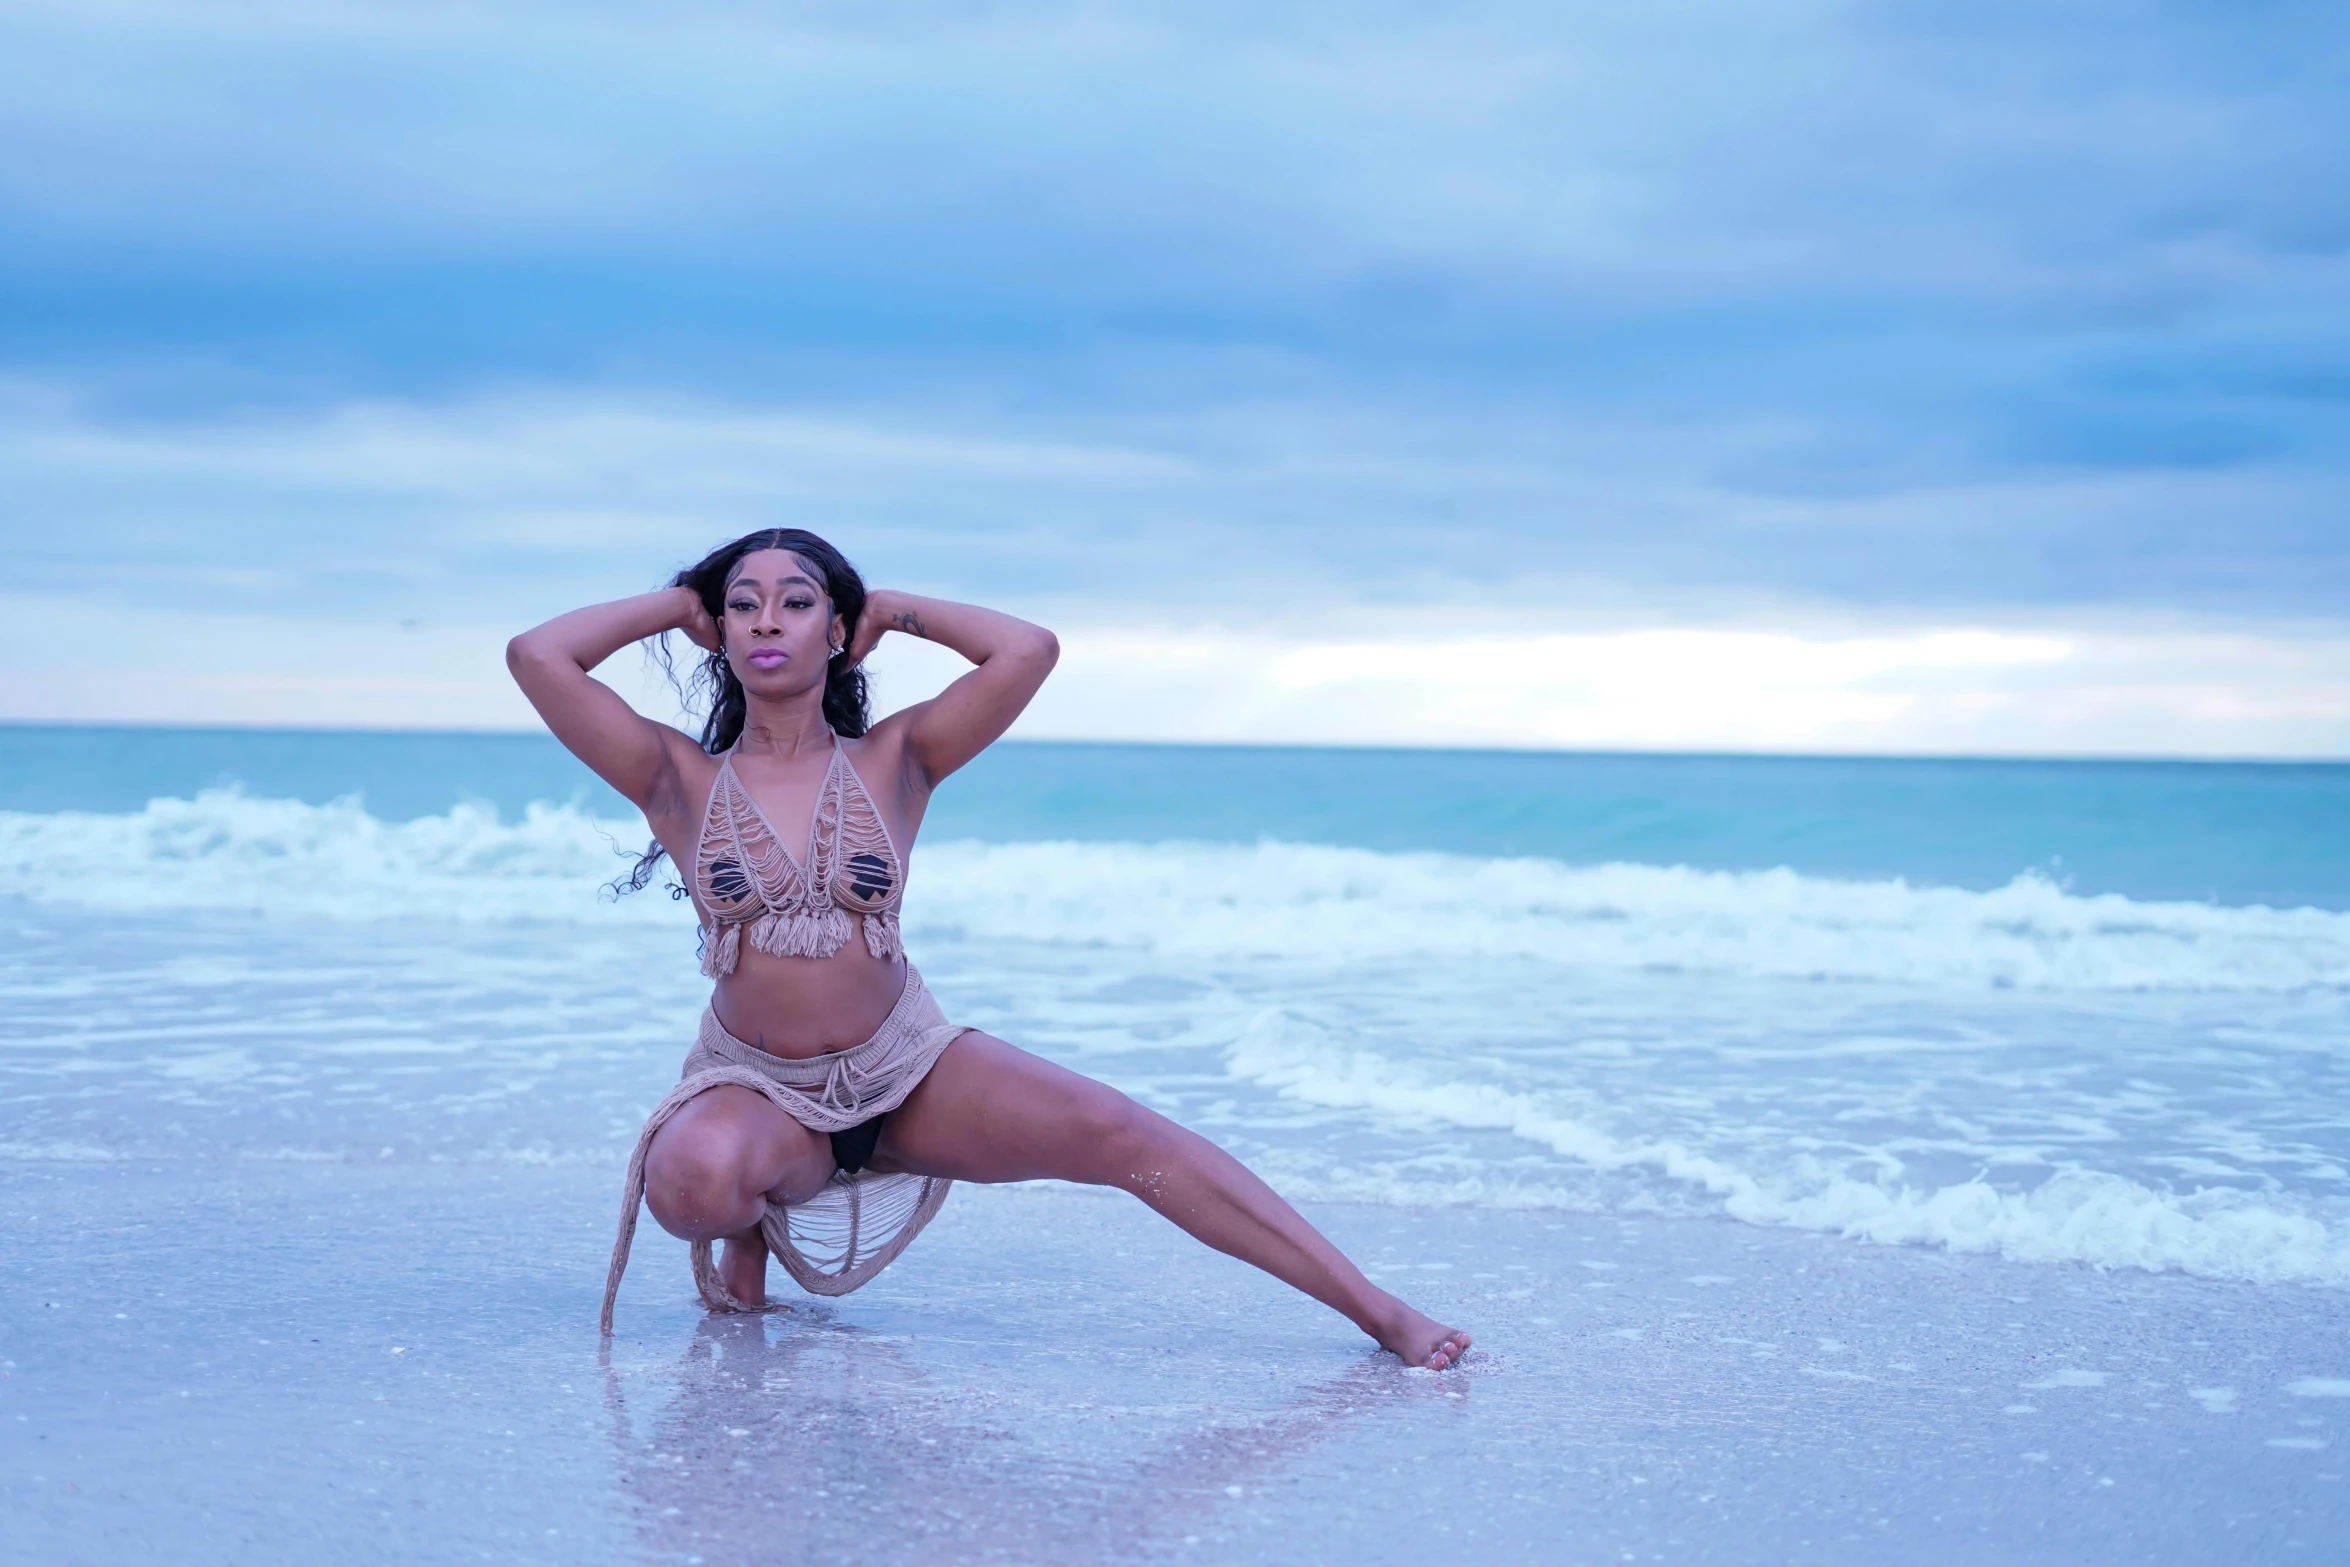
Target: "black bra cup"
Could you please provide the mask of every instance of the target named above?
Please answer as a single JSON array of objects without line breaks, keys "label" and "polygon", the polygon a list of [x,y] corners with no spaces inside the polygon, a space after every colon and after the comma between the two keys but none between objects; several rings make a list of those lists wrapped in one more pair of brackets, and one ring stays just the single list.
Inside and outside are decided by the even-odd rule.
[{"label": "black bra cup", "polygon": [[751,897],[753,890],[750,880],[738,863],[730,859],[720,859],[711,864],[708,877],[708,892],[712,899],[732,904],[743,902]]},{"label": "black bra cup", "polygon": [[873,900],[886,895],[893,885],[891,868],[885,858],[869,853],[857,853],[849,856],[847,860],[852,890],[860,899]]}]

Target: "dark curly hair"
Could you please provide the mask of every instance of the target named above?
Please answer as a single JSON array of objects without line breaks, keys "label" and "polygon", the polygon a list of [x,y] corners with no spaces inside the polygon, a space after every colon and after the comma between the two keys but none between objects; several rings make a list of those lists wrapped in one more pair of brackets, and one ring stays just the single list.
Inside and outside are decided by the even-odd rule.
[{"label": "dark curly hair", "polygon": [[[867,589],[861,574],[832,544],[815,534],[798,528],[770,528],[747,534],[716,549],[672,578],[670,586],[691,588],[716,624],[723,625],[725,588],[742,558],[767,549],[790,552],[819,579],[834,611],[852,636],[866,605]],[[703,656],[685,679],[679,680],[665,639],[655,645],[655,654],[691,709],[709,703],[699,742],[713,756],[731,748],[742,735],[747,706],[744,688],[722,647]],[[852,738],[863,736],[871,725],[869,684],[862,668],[852,663],[845,647],[829,660],[821,712],[835,733]],[[613,885],[615,894],[643,889],[667,853],[657,839],[650,844],[629,875]],[[684,897],[684,887],[672,887],[672,896]]]}]

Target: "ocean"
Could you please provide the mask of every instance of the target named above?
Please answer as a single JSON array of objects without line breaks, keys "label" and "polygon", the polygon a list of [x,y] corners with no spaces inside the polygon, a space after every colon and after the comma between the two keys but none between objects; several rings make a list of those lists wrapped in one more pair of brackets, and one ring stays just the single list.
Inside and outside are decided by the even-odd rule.
[{"label": "ocean", "polygon": [[[2090,1319],[2034,1314],[2035,1359],[1993,1397],[2004,1418],[2129,1378],[2086,1349],[2223,1300],[2272,1367],[2165,1374],[2165,1418],[2212,1420],[2269,1399],[2278,1412],[2230,1464],[2324,1455],[2350,1372],[2338,1332],[2350,1269],[2350,766],[1832,759],[1006,744],[942,786],[910,865],[907,945],[951,1015],[1117,1085],[1216,1139],[1342,1233],[1419,1235],[1482,1286],[1452,1301],[1500,1368],[1512,1333],[1645,1354],[1748,1267],[1794,1283],[1838,1268],[1919,1300],[1909,1346],[1862,1367],[1853,1332],[1790,1316],[1822,1375],[1896,1380],[1973,1315],[1950,1299],[2076,1298]],[[188,1220],[218,1237],[330,1188],[470,1224],[461,1192],[505,1190],[591,1232],[606,1213],[638,1121],[673,1078],[702,1000],[689,910],[659,889],[617,898],[609,887],[645,838],[625,804],[543,737],[0,727],[0,1157],[22,1226],[152,1190],[245,1192],[243,1217]],[[1022,1249],[1049,1235],[1113,1222],[1091,1196],[960,1195],[935,1230]],[[674,1243],[646,1228],[622,1317],[696,1335]],[[2284,1478],[2281,1543],[2344,1540],[2332,1470]],[[972,1291],[989,1265],[931,1237],[830,1324],[917,1288],[926,1247]],[[1177,1549],[1096,1532],[1002,1547],[1020,1560]],[[1645,1275],[1679,1304],[1648,1326],[1604,1314]],[[956,1330],[986,1338],[1028,1308],[1010,1288]],[[72,1345],[18,1321],[7,1372]],[[1085,1273],[1147,1245],[1117,1230],[1065,1266]],[[10,1297],[20,1318],[59,1290],[21,1264]],[[561,1286],[584,1302],[602,1281],[591,1237]],[[632,1513],[630,1549],[695,1550]],[[2032,1437],[2000,1461],[2045,1464],[2064,1442]],[[1511,1539],[1524,1559],[1559,1560],[1533,1524]],[[45,1230],[56,1269],[90,1240]],[[1393,1288],[1423,1263],[1383,1251]],[[770,1331],[756,1354],[802,1355]]]}]

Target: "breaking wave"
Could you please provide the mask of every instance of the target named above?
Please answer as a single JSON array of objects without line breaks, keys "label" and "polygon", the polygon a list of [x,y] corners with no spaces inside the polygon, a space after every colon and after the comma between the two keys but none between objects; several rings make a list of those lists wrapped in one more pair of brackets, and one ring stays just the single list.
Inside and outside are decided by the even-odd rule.
[{"label": "breaking wave", "polygon": [[[1436,1063],[1403,1063],[1350,1044],[1311,1022],[1276,1009],[1260,1015],[1226,1052],[1229,1071],[1306,1104],[1514,1135],[1598,1174],[1647,1176],[1662,1192],[1664,1209],[1716,1213],[1745,1222],[1826,1232],[1875,1243],[1929,1245],[2035,1263],[2068,1262],[2265,1283],[2350,1284],[2350,1222],[2288,1195],[2222,1188],[2164,1191],[2112,1173],[2072,1165],[2029,1190],[2004,1189],[1981,1179],[1934,1187],[1871,1181],[1796,1154],[1770,1169],[1688,1139],[1644,1137],[1599,1127],[1537,1093],[1462,1079]],[[1623,1206],[1623,1197],[1584,1204],[1554,1182],[1529,1185],[1511,1171],[1495,1169],[1477,1178],[1478,1206]],[[1353,1170],[1347,1196],[1412,1203],[1432,1195],[1411,1187],[1414,1173]],[[1378,1190],[1390,1178],[1404,1189]]]},{"label": "breaking wave", "polygon": [[[1503,957],[1608,969],[2034,989],[2280,991],[2350,986],[2350,913],[2081,896],[2033,874],[1988,891],[1634,864],[1594,865],[1289,844],[950,842],[921,849],[908,916],[909,934],[1103,946],[1184,957],[1332,959]],[[656,891],[616,901],[598,895],[642,844],[642,829],[561,806],[533,805],[516,821],[474,804],[403,823],[384,822],[349,800],[319,806],[219,790],[126,813],[0,813],[0,893],[40,903],[131,913],[224,909],[328,920],[415,919],[455,923],[600,920],[685,921],[687,912]]]}]

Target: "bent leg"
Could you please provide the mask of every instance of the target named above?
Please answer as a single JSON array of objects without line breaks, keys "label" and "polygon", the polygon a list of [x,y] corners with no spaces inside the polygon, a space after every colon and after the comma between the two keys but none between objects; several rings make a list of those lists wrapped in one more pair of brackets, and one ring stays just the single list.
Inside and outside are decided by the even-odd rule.
[{"label": "bent leg", "polygon": [[829,1141],[798,1123],[756,1091],[726,1084],[694,1096],[659,1129],[645,1154],[646,1202],[656,1221],[669,1233],[691,1241],[726,1240],[720,1271],[729,1293],[749,1306],[763,1303],[766,1249],[757,1229],[770,1197],[783,1202],[804,1201],[822,1187],[834,1169]]},{"label": "bent leg", "polygon": [[1378,1288],[1294,1209],[1226,1151],[1117,1091],[974,1030],[951,1044],[915,1091],[887,1120],[873,1167],[980,1182],[1050,1178],[1125,1188],[1204,1243],[1253,1264],[1343,1314],[1407,1363],[1441,1369],[1457,1361],[1471,1341]]}]

